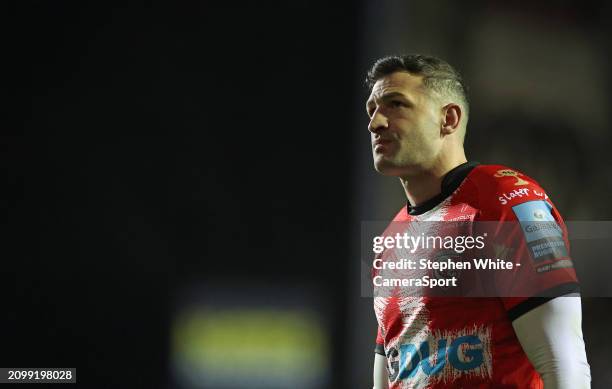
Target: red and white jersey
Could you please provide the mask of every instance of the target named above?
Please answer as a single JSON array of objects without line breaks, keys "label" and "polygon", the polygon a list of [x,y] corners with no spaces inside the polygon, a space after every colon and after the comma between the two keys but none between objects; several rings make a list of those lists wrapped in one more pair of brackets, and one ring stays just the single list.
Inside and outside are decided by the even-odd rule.
[{"label": "red and white jersey", "polygon": [[[553,297],[577,291],[578,284],[569,254],[567,234],[562,218],[542,188],[532,179],[515,170],[499,165],[467,165],[452,170],[456,184],[446,188],[448,195],[430,209],[416,215],[410,215],[406,206],[394,217],[394,222],[457,221],[481,222],[486,221],[521,223],[518,232],[507,236],[507,246],[515,248],[515,258],[521,263],[502,279],[496,279],[497,287],[507,291],[498,297],[469,298],[463,297],[415,297],[398,286],[391,293],[374,298],[374,308],[379,326],[375,351],[386,356],[390,389],[417,388],[543,388],[542,381],[524,353],[512,327],[512,320],[549,300],[535,297],[542,295]],[[557,226],[558,237],[525,225],[535,216],[536,220],[547,220]],[[518,297],[512,293],[513,288],[521,288],[528,293]]]}]

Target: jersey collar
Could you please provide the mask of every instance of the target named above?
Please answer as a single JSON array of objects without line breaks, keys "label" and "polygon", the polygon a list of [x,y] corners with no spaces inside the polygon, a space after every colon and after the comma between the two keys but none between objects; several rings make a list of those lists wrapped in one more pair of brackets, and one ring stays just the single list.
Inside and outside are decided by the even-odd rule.
[{"label": "jersey collar", "polygon": [[478,166],[480,162],[473,161],[471,162],[466,162],[450,170],[444,177],[441,184],[441,193],[419,205],[413,207],[408,201],[407,206],[408,214],[413,215],[420,215],[434,208],[450,195],[457,189],[474,167]]}]

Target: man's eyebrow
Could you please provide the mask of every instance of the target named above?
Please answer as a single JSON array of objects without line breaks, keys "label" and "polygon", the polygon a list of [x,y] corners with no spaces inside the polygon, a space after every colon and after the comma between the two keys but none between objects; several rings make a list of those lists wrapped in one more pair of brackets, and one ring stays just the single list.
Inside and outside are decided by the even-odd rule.
[{"label": "man's eyebrow", "polygon": [[410,100],[407,96],[400,92],[391,92],[384,94],[379,98],[382,100],[386,100],[397,97],[400,97],[408,101],[410,101]]},{"label": "man's eyebrow", "polygon": [[[411,102],[410,98],[404,94],[400,92],[389,92],[384,94],[377,99],[382,100],[388,100],[393,98],[400,97],[405,100],[409,102]],[[371,98],[366,102],[366,106],[368,106],[372,104],[376,98]]]},{"label": "man's eyebrow", "polygon": [[[387,101],[393,98],[395,98],[399,97],[411,104],[412,104],[412,100],[407,96],[404,94],[400,92],[389,92],[380,96],[379,100]],[[369,110],[370,106],[375,103],[374,102],[375,98],[370,98],[366,103],[366,110]]]}]

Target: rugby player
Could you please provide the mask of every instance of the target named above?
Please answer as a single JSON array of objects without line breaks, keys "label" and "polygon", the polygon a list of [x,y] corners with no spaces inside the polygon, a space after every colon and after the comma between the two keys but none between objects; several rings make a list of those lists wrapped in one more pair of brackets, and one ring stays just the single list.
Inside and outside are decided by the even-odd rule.
[{"label": "rugby player", "polygon": [[413,54],[380,58],[368,72],[366,82],[371,92],[366,104],[375,170],[382,174],[399,178],[408,202],[395,217],[394,222],[462,220],[511,222],[530,221],[534,216],[560,227],[537,231],[543,243],[529,241],[536,228],[508,237],[508,245],[515,247],[521,264],[507,288],[523,285],[532,295],[524,297],[505,296],[481,298],[458,297],[447,299],[432,297],[405,297],[400,291],[395,295],[374,297],[374,308],[379,327],[376,341],[373,378],[375,388],[590,388],[590,368],[587,362],[581,326],[581,307],[578,285],[567,245],[567,233],[560,214],[538,183],[519,171],[500,165],[485,165],[467,161],[463,147],[469,114],[469,106],[465,85],[459,73],[446,62],[435,57]]}]

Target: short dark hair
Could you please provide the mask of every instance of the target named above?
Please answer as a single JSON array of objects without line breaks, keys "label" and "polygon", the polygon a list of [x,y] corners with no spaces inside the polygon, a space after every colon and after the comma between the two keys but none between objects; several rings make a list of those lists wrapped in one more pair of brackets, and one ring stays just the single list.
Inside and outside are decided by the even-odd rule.
[{"label": "short dark hair", "polygon": [[460,73],[445,61],[436,57],[419,54],[408,54],[404,55],[394,55],[381,58],[377,60],[368,72],[365,80],[367,87],[371,90],[376,82],[380,79],[395,72],[407,72],[411,74],[423,76],[423,85],[427,88],[434,91],[459,98],[462,102],[467,115],[469,111],[469,103],[467,93],[467,88]]}]

